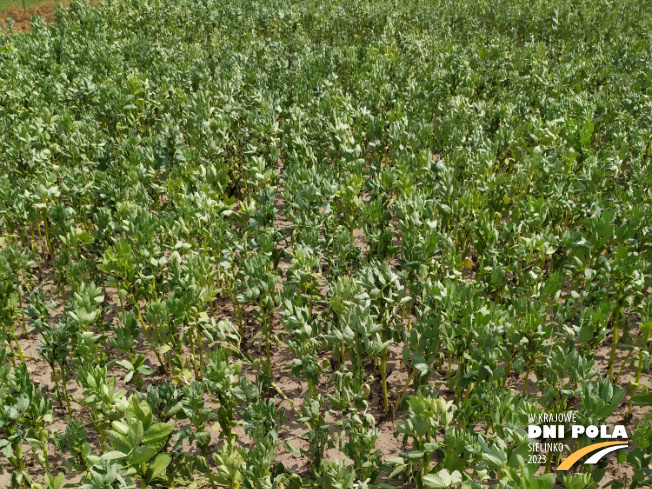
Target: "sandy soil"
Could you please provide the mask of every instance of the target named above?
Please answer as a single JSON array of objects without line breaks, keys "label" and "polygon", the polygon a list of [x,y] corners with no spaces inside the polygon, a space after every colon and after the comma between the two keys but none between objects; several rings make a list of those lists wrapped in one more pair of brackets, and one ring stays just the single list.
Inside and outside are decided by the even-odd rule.
[{"label": "sandy soil", "polygon": [[45,1],[40,4],[28,7],[27,11],[24,10],[16,4],[10,5],[6,12],[0,12],[0,26],[6,29],[6,21],[10,18],[16,23],[11,27],[16,31],[28,32],[31,28],[30,19],[31,15],[37,15],[45,18],[46,22],[51,23],[54,21],[54,14],[59,2],[49,1]]}]

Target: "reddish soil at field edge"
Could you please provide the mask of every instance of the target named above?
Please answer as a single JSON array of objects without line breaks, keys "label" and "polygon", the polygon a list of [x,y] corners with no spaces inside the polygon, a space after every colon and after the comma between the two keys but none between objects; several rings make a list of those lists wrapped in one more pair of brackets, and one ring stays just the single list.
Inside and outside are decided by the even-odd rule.
[{"label": "reddish soil at field edge", "polygon": [[34,5],[25,10],[15,4],[10,5],[6,11],[0,13],[0,28],[3,32],[7,30],[7,19],[10,18],[14,21],[13,28],[16,31],[27,32],[31,29],[30,18],[33,14],[45,18],[46,22],[51,23],[54,21],[54,16],[58,3],[53,1],[46,1],[38,5]]}]

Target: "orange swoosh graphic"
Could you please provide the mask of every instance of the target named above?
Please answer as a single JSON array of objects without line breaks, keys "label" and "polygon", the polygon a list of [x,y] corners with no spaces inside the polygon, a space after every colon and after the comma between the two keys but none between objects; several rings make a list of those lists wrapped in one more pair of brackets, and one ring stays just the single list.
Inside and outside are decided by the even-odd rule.
[{"label": "orange swoosh graphic", "polygon": [[616,442],[604,442],[590,445],[576,451],[571,454],[558,466],[556,470],[568,470],[582,457],[601,448],[610,446],[615,445],[621,445],[627,443],[626,441],[618,441]]}]

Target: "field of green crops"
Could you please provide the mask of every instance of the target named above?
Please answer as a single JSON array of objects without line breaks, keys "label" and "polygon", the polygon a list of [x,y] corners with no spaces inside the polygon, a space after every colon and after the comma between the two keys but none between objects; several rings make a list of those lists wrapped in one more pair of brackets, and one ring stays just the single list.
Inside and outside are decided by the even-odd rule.
[{"label": "field of green crops", "polygon": [[[52,26],[36,18],[29,33],[0,33],[0,487],[46,489],[208,488],[287,489],[459,488],[534,489],[638,488],[652,485],[652,157],[652,3],[645,0],[107,0],[94,8],[78,0],[58,12]],[[602,439],[565,437],[561,451],[533,453],[527,433],[529,414],[575,413],[578,425],[625,425],[630,444],[593,465],[576,464],[570,472],[554,470],[569,453]]]}]

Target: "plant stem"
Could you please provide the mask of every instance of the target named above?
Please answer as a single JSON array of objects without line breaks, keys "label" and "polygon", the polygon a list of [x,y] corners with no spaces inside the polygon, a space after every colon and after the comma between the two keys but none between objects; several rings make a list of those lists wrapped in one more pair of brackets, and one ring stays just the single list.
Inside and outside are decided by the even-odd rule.
[{"label": "plant stem", "polygon": [[405,394],[414,375],[415,370],[411,369],[410,373],[404,385],[398,398],[398,400],[394,407],[393,411],[395,414],[398,405]]},{"label": "plant stem", "polygon": [[388,404],[387,379],[386,381],[386,363],[387,351],[385,348],[381,353],[381,362],[380,367],[382,382],[383,394],[384,404],[384,408],[385,414],[388,414],[389,407]]},{"label": "plant stem", "polygon": [[44,443],[43,452],[44,459],[45,461],[46,469],[49,473],[50,469],[50,466],[48,454],[48,440],[46,439]]},{"label": "plant stem", "polygon": [[190,344],[191,348],[192,362],[195,378],[197,380],[199,380],[199,375],[197,365],[196,351],[195,347],[194,334],[194,328],[190,328]]},{"label": "plant stem", "polygon": [[620,306],[619,304],[614,312],[613,321],[613,333],[612,346],[609,360],[608,377],[611,382],[613,379],[613,372],[616,352],[618,341],[620,313]]},{"label": "plant stem", "polygon": [[[643,343],[641,351],[639,353],[639,360],[636,371],[635,382],[638,385],[640,381],[640,378],[644,360],[645,358],[645,352],[647,347],[648,335],[646,332],[645,339]],[[628,415],[631,415],[633,403],[632,404],[631,398],[635,395],[638,390],[637,386],[636,391],[632,392],[630,396],[630,400],[628,406]]]},{"label": "plant stem", "polygon": [[[133,293],[131,295],[133,306],[136,311],[140,322],[148,342],[150,344],[153,351],[161,367],[165,368],[165,365],[159,353],[158,348],[155,347],[152,341],[151,335],[143,318]],[[194,349],[194,343],[193,345],[193,351]],[[122,306],[122,300],[121,303]]]},{"label": "plant stem", "polygon": [[230,291],[230,295],[232,302],[233,309],[236,321],[238,325],[241,340],[244,340],[245,334],[245,330],[244,325],[241,319],[237,302],[233,293],[231,292]]},{"label": "plant stem", "polygon": [[473,383],[468,386],[465,394],[464,401],[468,400],[473,389],[475,384]]},{"label": "plant stem", "polygon": [[23,306],[22,298],[22,294],[19,289],[18,298],[21,312],[20,317],[17,313],[17,318],[19,319],[19,323],[24,336],[27,336],[27,330],[25,324],[26,323],[25,316],[25,310]]},{"label": "plant stem", "polygon": [[124,305],[122,297],[119,292],[119,289],[117,294],[119,299],[121,310],[123,317],[125,312]]},{"label": "plant stem", "polygon": [[[49,229],[49,225],[47,217],[45,211],[42,211],[41,215],[42,215],[43,220],[47,246],[49,258],[53,263],[53,251],[50,236]],[[54,269],[53,272],[54,274]]]},{"label": "plant stem", "polygon": [[204,361],[203,348],[203,344],[202,335],[200,330],[198,327],[197,332],[197,343],[199,351],[199,367],[200,379],[203,379],[203,367]]},{"label": "plant stem", "polygon": [[267,359],[268,373],[271,379],[273,379],[273,373],[271,361],[271,318],[265,320],[264,328],[266,345],[266,355]]},{"label": "plant stem", "polygon": [[35,236],[34,227],[32,222],[30,222],[29,225],[32,238],[32,248],[34,252],[35,250],[39,272],[39,279],[42,280],[42,267],[41,263],[42,247],[39,247]]},{"label": "plant stem", "polygon": [[[12,336],[14,340],[21,362],[22,363],[24,363],[24,359],[22,350],[18,341],[18,339],[13,322],[12,320],[11,324],[11,328]],[[11,346],[11,342],[8,342],[10,345]]]},{"label": "plant stem", "polygon": [[[303,417],[303,414],[297,407],[292,400],[288,398],[281,388],[272,380],[270,384],[272,388],[274,388],[285,401],[286,401],[299,417]],[[244,361],[244,362],[253,367],[253,362],[248,359],[241,351],[237,350],[230,346],[227,346],[227,350],[228,349],[235,354]],[[308,423],[304,424],[309,427]]]},{"label": "plant stem", "polygon": [[15,356],[16,358],[16,353],[12,344],[10,340],[8,339],[7,338],[7,343],[12,353],[10,359],[13,367],[16,368],[16,361]]},{"label": "plant stem", "polygon": [[549,473],[553,456],[551,453],[546,453],[546,462],[545,473]]},{"label": "plant stem", "polygon": [[[636,348],[631,348],[633,349],[630,349],[627,355],[622,363],[615,380],[614,384],[618,384],[621,375],[624,370],[625,365],[628,363],[632,355]],[[640,342],[643,338],[643,336],[636,341],[633,346],[636,347]],[[644,346],[647,341],[647,337],[646,339],[645,337]]]},{"label": "plant stem", "polygon": [[510,354],[510,359],[505,370],[505,375],[503,379],[503,387],[507,386],[506,385],[506,383],[511,372],[512,366],[512,361],[511,356]]},{"label": "plant stem", "polygon": [[[16,319],[20,327],[22,333],[25,338],[27,336],[27,332],[24,324],[20,317],[19,313],[15,310],[14,311],[15,315],[15,319]],[[22,304],[21,307],[22,309]]]},{"label": "plant stem", "polygon": [[70,401],[67,390],[66,380],[63,365],[60,363],[59,365],[61,373],[62,384],[64,395],[66,402],[69,416],[71,416],[72,415],[71,410],[71,406]]}]

